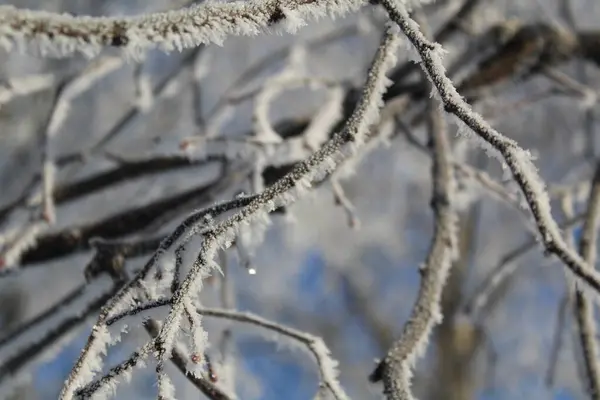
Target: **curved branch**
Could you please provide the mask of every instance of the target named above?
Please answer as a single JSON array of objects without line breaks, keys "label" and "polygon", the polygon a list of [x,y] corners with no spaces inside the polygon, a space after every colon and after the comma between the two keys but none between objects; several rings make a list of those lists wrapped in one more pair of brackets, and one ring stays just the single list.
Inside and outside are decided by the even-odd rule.
[{"label": "curved branch", "polygon": [[417,299],[410,316],[403,328],[402,335],[391,347],[384,359],[370,376],[372,382],[383,380],[386,395],[389,400],[413,400],[410,387],[411,369],[415,364],[416,358],[423,354],[433,327],[442,320],[442,292],[453,262],[456,258],[458,250],[457,239],[457,216],[453,206],[456,189],[453,164],[451,160],[451,150],[447,135],[447,131],[440,101],[436,98],[431,98],[427,105],[428,117],[428,126],[432,146],[433,162],[431,173],[433,186],[431,204],[435,218],[434,235],[424,264],[420,268],[422,278]]}]

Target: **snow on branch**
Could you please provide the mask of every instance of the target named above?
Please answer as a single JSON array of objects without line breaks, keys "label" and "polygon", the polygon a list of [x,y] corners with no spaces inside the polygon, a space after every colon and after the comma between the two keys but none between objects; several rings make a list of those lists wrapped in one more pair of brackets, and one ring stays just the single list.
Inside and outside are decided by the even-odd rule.
[{"label": "snow on branch", "polygon": [[254,0],[223,3],[211,2],[180,9],[131,17],[100,17],[76,16],[23,9],[7,6],[0,6],[0,46],[10,49],[15,45],[22,48],[32,45],[41,51],[42,55],[65,56],[78,52],[94,57],[103,47],[118,47],[137,53],[148,48],[157,47],[165,51],[178,50],[211,43],[221,44],[229,35],[257,35],[271,26],[284,21],[286,30],[292,33],[306,24],[305,20],[345,14],[362,6],[365,2],[361,0],[294,0],[290,1],[272,0]]},{"label": "snow on branch", "polygon": [[[195,302],[201,288],[202,278],[218,267],[213,259],[219,249],[230,247],[240,227],[264,216],[278,207],[294,201],[314,182],[330,174],[339,162],[355,153],[366,138],[372,125],[377,121],[382,103],[382,96],[389,84],[386,74],[396,63],[395,53],[399,41],[397,29],[390,28],[385,33],[368,73],[361,98],[345,126],[317,151],[305,160],[299,163],[286,175],[257,195],[238,199],[230,205],[224,204],[197,212],[184,221],[161,245],[155,254],[141,270],[103,309],[83,350],[61,392],[61,399],[69,399],[76,395],[90,396],[96,393],[107,393],[113,390],[118,379],[127,375],[148,356],[155,355],[158,360],[158,371],[162,371],[162,364],[172,357],[183,318]],[[110,370],[106,375],[89,383],[91,374],[85,363],[97,360],[98,354],[97,348],[102,347],[102,337],[98,337],[96,331],[107,331],[107,322],[113,316],[135,306],[133,300],[137,293],[143,300],[144,294],[137,289],[146,286],[145,280],[153,267],[160,263],[164,254],[170,260],[174,246],[179,248],[193,236],[200,236],[202,240],[199,253],[191,265],[187,274],[172,296],[168,314],[154,339],[142,346],[127,359]],[[335,364],[330,363],[321,365],[326,379],[330,381]],[[337,398],[346,398],[338,385],[329,383],[332,394]],[[312,342],[313,352],[326,355],[322,342]],[[217,219],[222,214],[237,207],[241,209],[227,218]],[[195,330],[200,333],[202,327],[196,326]]]},{"label": "snow on branch", "polygon": [[457,216],[454,208],[456,189],[455,175],[443,112],[439,100],[432,97],[428,103],[428,125],[432,146],[433,159],[432,170],[432,197],[431,204],[435,217],[434,234],[430,248],[424,264],[420,267],[421,283],[415,305],[399,339],[394,343],[384,359],[378,366],[369,378],[374,382],[383,380],[385,394],[389,400],[410,400],[414,399],[410,386],[412,371],[416,363],[416,358],[424,354],[433,327],[442,321],[441,306],[440,306],[443,288],[457,254]]},{"label": "snow on branch", "polygon": [[[163,240],[154,254],[141,270],[109,300],[105,303],[86,343],[67,379],[60,394],[60,399],[72,399],[78,389],[83,387],[94,375],[87,366],[91,363],[97,363],[99,358],[98,349],[102,349],[104,337],[97,332],[107,332],[108,321],[115,315],[121,315],[124,309],[128,309],[132,302],[134,294],[148,276],[153,268],[165,258],[165,254],[176,246],[181,246],[181,242],[188,241],[193,235],[198,233],[207,216],[218,215],[250,203],[256,196],[248,197],[241,197],[228,202],[220,203],[193,213],[189,216],[168,236]],[[86,386],[87,391],[105,390],[112,387],[114,379],[123,374],[129,373],[131,369],[146,357],[152,348],[151,343],[148,343],[122,364],[115,367],[100,380],[95,381],[93,385]]]},{"label": "snow on branch", "polygon": [[421,32],[418,25],[409,15],[406,9],[392,0],[382,0],[381,4],[386,8],[392,20],[397,23],[419,53],[422,61],[422,66],[441,97],[445,110],[454,115],[474,132],[485,150],[492,154],[499,154],[508,167],[523,193],[534,218],[546,251],[555,255],[565,264],[582,288],[590,288],[595,292],[600,291],[600,273],[589,267],[584,259],[564,241],[559,228],[552,215],[549,199],[544,183],[532,161],[532,157],[529,152],[521,148],[515,141],[508,138],[496,130],[467,104],[446,74],[441,59],[442,48],[439,44],[429,41]]},{"label": "snow on branch", "polygon": [[[520,194],[506,188],[504,184],[496,180],[485,171],[464,163],[453,160],[457,180],[468,179],[479,185],[481,189],[485,189],[489,196],[503,202],[520,213],[528,219],[530,216],[527,210],[523,209]],[[424,154],[431,157],[432,155],[428,147],[420,142],[413,134],[409,126],[403,122],[401,118],[395,117],[396,122],[398,127],[403,134],[408,142],[413,145]]]},{"label": "snow on branch", "polygon": [[42,175],[43,193],[42,197],[43,209],[43,218],[51,224],[55,222],[55,208],[53,195],[54,189],[54,181],[56,170],[54,149],[53,142],[60,132],[68,116],[73,100],[84,92],[88,90],[91,86],[104,77],[122,66],[124,62],[122,58],[118,57],[108,57],[99,59],[92,63],[83,71],[77,76],[63,85],[59,89],[59,93],[53,105],[52,111],[44,132],[44,142]]},{"label": "snow on branch", "polygon": [[201,308],[196,311],[203,316],[221,318],[243,323],[251,324],[261,328],[269,330],[305,345],[315,358],[319,368],[319,373],[323,384],[337,400],[348,399],[337,378],[337,361],[331,358],[329,350],[321,338],[265,319],[250,313],[224,309],[205,308]]},{"label": "snow on branch", "polygon": [[10,102],[15,98],[32,94],[45,90],[53,86],[59,79],[54,74],[46,73],[44,74],[39,74],[10,79],[4,82],[0,86],[0,107]]},{"label": "snow on branch", "polygon": [[292,202],[302,194],[321,175],[328,175],[335,167],[344,145],[348,144],[350,148],[345,152],[353,154],[358,146],[363,143],[370,127],[377,120],[382,101],[382,96],[389,82],[385,74],[396,62],[395,52],[399,39],[391,27],[384,37],[369,71],[361,99],[342,131],[336,134],[319,150],[304,161],[299,163],[286,175],[261,193],[249,204],[227,219],[212,226],[210,232],[206,233],[197,259],[173,298],[173,305],[155,342],[162,363],[170,354],[187,303],[191,296],[197,295],[201,276],[212,268],[214,264],[213,260],[219,247],[230,247],[237,228],[277,208],[277,202],[285,204]]},{"label": "snow on branch", "polygon": [[[250,324],[272,331],[301,343],[307,347],[310,352],[314,355],[318,365],[323,385],[329,389],[336,399],[348,399],[337,379],[337,361],[333,360],[327,347],[321,338],[312,335],[265,319],[250,313],[226,309],[198,308],[196,313],[203,316],[220,318],[238,322]],[[134,315],[144,311],[167,305],[171,303],[170,299],[159,299],[161,300],[146,303],[112,318],[107,321],[107,325],[111,325],[118,320],[127,316]]]}]

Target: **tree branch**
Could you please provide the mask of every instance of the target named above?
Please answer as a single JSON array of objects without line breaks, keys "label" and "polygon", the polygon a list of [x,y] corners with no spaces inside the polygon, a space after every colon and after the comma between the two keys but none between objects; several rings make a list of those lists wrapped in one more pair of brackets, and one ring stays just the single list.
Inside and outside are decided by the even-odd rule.
[{"label": "tree branch", "polygon": [[303,25],[306,18],[314,19],[328,15],[343,15],[362,6],[364,2],[359,0],[309,1],[252,0],[226,3],[209,3],[173,11],[162,12],[126,18],[114,18],[64,15],[41,11],[24,10],[9,6],[0,6],[0,40],[5,47],[12,47],[15,43],[20,46],[34,44],[44,52],[59,56],[66,56],[78,51],[91,57],[105,47],[119,47],[135,52],[154,47],[167,51],[200,46],[202,44],[221,43],[230,35],[257,35],[280,21],[288,21],[287,30],[293,32]]},{"label": "tree branch", "polygon": [[385,394],[389,400],[413,399],[410,383],[412,373],[411,368],[416,364],[416,359],[424,353],[433,327],[440,322],[442,317],[441,302],[443,288],[457,254],[457,216],[453,208],[454,199],[456,188],[453,165],[451,161],[451,151],[440,102],[432,97],[428,103],[428,126],[433,155],[432,176],[433,186],[431,204],[435,220],[434,233],[429,252],[424,263],[420,268],[421,276],[421,284],[412,313],[405,325],[401,336],[391,347],[384,359],[370,376],[372,382],[383,380]]}]

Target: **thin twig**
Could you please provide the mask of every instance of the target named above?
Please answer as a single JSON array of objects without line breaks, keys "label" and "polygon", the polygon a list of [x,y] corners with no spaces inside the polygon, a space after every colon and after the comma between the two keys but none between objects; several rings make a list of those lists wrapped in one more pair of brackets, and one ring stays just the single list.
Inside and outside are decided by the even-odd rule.
[{"label": "thin twig", "polygon": [[43,205],[43,216],[46,221],[53,223],[55,219],[54,202],[53,196],[54,188],[54,177],[56,168],[55,163],[55,153],[53,143],[56,137],[60,132],[69,112],[73,100],[87,90],[99,80],[114,71],[120,68],[124,63],[123,57],[104,57],[92,63],[73,79],[60,86],[44,132],[44,144],[43,148],[42,159]]},{"label": "thin twig", "polygon": [[[182,237],[197,230],[207,215],[218,215],[251,203],[255,197],[251,196],[236,199],[232,201],[217,204],[193,213],[182,222],[169,236],[164,239],[152,257],[137,274],[110,299],[104,305],[88,339],[67,380],[60,395],[60,399],[69,399],[73,397],[74,393],[79,387],[81,376],[81,371],[88,359],[95,356],[97,344],[100,340],[100,333],[106,328],[106,321],[114,310],[133,290],[139,282],[147,277],[153,267],[157,264],[164,253],[178,243]],[[109,375],[108,379],[131,368],[145,356],[151,347],[145,345],[128,364],[115,367],[112,371],[113,375]]]},{"label": "thin twig", "polygon": [[196,311],[203,316],[221,318],[237,322],[248,323],[292,339],[305,345],[314,356],[318,365],[322,384],[328,388],[336,399],[348,399],[340,385],[334,373],[338,362],[331,358],[329,350],[321,338],[262,318],[247,312],[241,312],[233,310],[206,308],[200,308]]},{"label": "thin twig", "polygon": [[[187,369],[187,359],[181,350],[174,348],[170,359],[179,371],[210,400],[231,400],[235,399],[209,380],[198,376]],[[151,319],[144,324],[146,328],[153,338],[158,334],[160,328],[156,320]]]}]

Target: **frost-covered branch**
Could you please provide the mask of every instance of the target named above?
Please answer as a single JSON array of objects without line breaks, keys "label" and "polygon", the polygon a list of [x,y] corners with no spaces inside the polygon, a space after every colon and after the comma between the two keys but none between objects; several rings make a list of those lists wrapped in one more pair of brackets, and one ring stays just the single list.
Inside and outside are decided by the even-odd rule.
[{"label": "frost-covered branch", "polygon": [[[485,171],[461,162],[453,161],[453,165],[457,178],[469,179],[474,181],[489,193],[493,197],[503,202],[523,214],[529,215],[521,206],[522,202],[520,197],[515,193],[506,188],[504,185],[496,180]],[[418,141],[418,139],[413,135],[409,126],[403,122],[400,118],[396,118],[396,122],[401,131],[405,136],[408,142],[425,154],[431,157],[432,153],[428,147]]]},{"label": "frost-covered branch", "polygon": [[174,195],[159,199],[143,206],[124,210],[92,222],[79,225],[73,225],[59,231],[39,235],[36,244],[24,252],[21,260],[24,265],[36,265],[42,261],[47,261],[89,249],[91,238],[98,237],[106,239],[115,239],[129,234],[136,233],[151,226],[158,221],[172,220],[196,206],[214,201],[231,182],[230,176],[219,176],[210,182]]},{"label": "frost-covered branch", "polygon": [[[209,379],[202,376],[199,376],[188,368],[188,361],[189,357],[186,357],[182,350],[176,347],[172,350],[171,360],[179,371],[210,400],[234,400],[236,397],[229,394]],[[157,321],[153,319],[149,319],[144,325],[146,329],[151,336],[154,337],[158,334],[160,327]]]},{"label": "frost-covered branch", "polygon": [[25,96],[49,89],[56,84],[59,79],[55,74],[39,74],[10,79],[0,84],[0,107],[18,97]]},{"label": "frost-covered branch", "polygon": [[454,115],[474,132],[485,150],[493,154],[499,154],[508,167],[523,193],[535,220],[542,241],[547,251],[556,255],[583,287],[589,287],[595,292],[600,291],[600,274],[588,266],[586,262],[571,248],[566,244],[552,215],[549,199],[543,182],[539,175],[529,152],[523,149],[513,140],[506,137],[496,130],[467,104],[457,91],[452,82],[446,75],[441,59],[442,49],[440,45],[429,41],[420,31],[418,25],[408,14],[406,9],[392,0],[381,0],[392,20],[397,23],[419,53],[423,67],[441,97],[445,110]]},{"label": "frost-covered branch", "polygon": [[251,324],[256,326],[273,332],[299,342],[306,346],[310,352],[314,355],[318,366],[322,384],[326,386],[335,399],[348,399],[337,378],[337,361],[331,358],[330,352],[321,338],[265,319],[250,313],[223,309],[203,308],[199,308],[197,312],[203,316],[221,318],[243,323]]},{"label": "frost-covered branch", "polygon": [[106,321],[106,325],[109,326],[126,317],[133,316],[149,310],[165,306],[170,304],[173,302],[169,297],[160,299],[148,302],[122,312],[111,317]]},{"label": "frost-covered branch", "polygon": [[[189,216],[167,237],[161,242],[155,253],[139,272],[111,298],[103,306],[96,322],[92,328],[92,331],[61,392],[60,399],[71,399],[78,390],[94,375],[94,371],[89,369],[88,364],[96,365],[99,354],[106,345],[107,321],[120,307],[125,306],[132,300],[133,294],[143,280],[147,278],[150,272],[161,260],[166,252],[183,241],[189,240],[189,237],[198,231],[208,216],[219,215],[251,203],[255,197],[241,197],[231,201],[216,204],[193,213]],[[127,360],[121,365],[116,367],[98,383],[86,389],[95,391],[101,388],[105,383],[109,383],[120,374],[128,372],[139,362],[148,355],[151,347],[149,342],[133,355],[131,359]]]},{"label": "frost-covered branch", "polygon": [[385,74],[395,61],[395,51],[398,39],[391,29],[386,34],[378,50],[368,75],[362,97],[354,112],[341,132],[336,135],[306,160],[297,164],[289,173],[258,195],[251,203],[229,218],[211,227],[210,233],[206,234],[197,259],[174,296],[174,303],[157,339],[156,346],[160,354],[160,363],[167,357],[178,332],[185,305],[199,288],[199,279],[203,273],[208,272],[213,268],[213,259],[219,247],[226,247],[230,245],[237,227],[259,216],[277,209],[277,202],[290,203],[321,175],[326,175],[334,169],[343,146],[347,144],[352,148],[345,150],[352,154],[364,141],[371,125],[376,122],[381,104],[381,95],[385,90],[388,81]]},{"label": "frost-covered branch", "polygon": [[[153,345],[159,352],[159,364],[169,358],[185,309],[199,288],[199,278],[212,267],[211,260],[214,256],[218,246],[227,245],[232,239],[231,230],[261,213],[272,211],[276,206],[276,201],[288,202],[293,200],[290,195],[294,189],[303,189],[307,183],[332,170],[335,166],[337,157],[343,157],[339,152],[345,144],[350,147],[344,151],[353,154],[358,146],[363,143],[370,127],[377,117],[382,94],[388,82],[385,74],[395,61],[394,53],[399,39],[391,29],[385,36],[373,62],[361,100],[342,132],[337,134],[318,151],[306,160],[296,165],[294,169],[276,183],[252,199],[239,212],[219,223],[209,224],[203,236],[203,242],[199,257],[173,297],[173,305]],[[105,307],[93,331],[103,330],[102,326],[116,305],[122,301],[133,286],[147,275],[150,269],[158,260],[198,219],[184,223],[165,242],[144,269]],[[72,393],[80,387],[85,359],[93,355],[97,340],[96,335],[92,335],[63,389],[62,398],[70,398]],[[130,358],[115,368],[105,377],[93,384],[86,386],[85,392],[95,391],[111,383],[119,375],[128,371],[149,353],[150,349],[146,344]],[[213,212],[202,215],[219,215]]]},{"label": "frost-covered branch", "polygon": [[[440,28],[434,35],[434,40],[443,44],[455,34],[463,30],[467,22],[479,8],[479,5],[483,2],[480,0],[464,0],[461,5],[456,11]],[[387,92],[387,96],[396,96],[399,92],[403,92],[402,87],[406,78],[418,70],[418,65],[412,62],[408,61],[396,68],[390,76],[394,83]]]},{"label": "frost-covered branch", "polygon": [[[225,386],[235,392],[235,372],[236,374],[235,364],[234,343],[232,337],[232,330],[228,323],[220,333],[218,345],[220,354],[219,367],[219,374],[223,379]],[[220,307],[223,309],[233,310],[236,308],[235,285],[229,261],[226,252],[223,250],[220,254],[220,262],[223,273],[219,282],[219,289]]]},{"label": "frost-covered branch", "polygon": [[[322,383],[329,389],[336,399],[349,399],[337,380],[337,361],[331,358],[330,352],[321,338],[263,318],[248,312],[242,312],[234,310],[215,308],[199,308],[195,311],[201,316],[218,318],[251,325],[271,331],[300,343],[305,346],[313,355],[318,365]],[[130,358],[113,367],[109,373],[100,379],[88,385],[79,392],[80,395],[91,395],[101,388],[104,380],[111,379],[120,374],[131,369],[140,362],[149,349],[147,345],[132,354]],[[174,347],[171,359],[183,373],[190,374],[184,366],[187,364],[186,357]],[[168,304],[167,299],[145,304],[132,311],[130,315],[150,309]],[[153,336],[157,335],[159,331],[156,321],[150,319],[147,323]],[[228,397],[223,393],[208,398],[224,399]],[[206,386],[206,381],[201,384]],[[199,379],[192,374],[195,379]]]},{"label": "frost-covered branch", "polygon": [[[86,274],[87,282],[72,291],[40,315],[25,323],[0,340],[0,350],[4,362],[0,366],[0,381],[11,375],[17,375],[34,360],[38,360],[42,354],[46,354],[54,348],[80,326],[101,309],[106,302],[117,293],[123,281],[125,275],[124,266],[124,257],[129,256],[135,256],[137,251],[144,250],[132,243],[108,244],[95,241],[96,253],[86,268]],[[88,365],[91,370],[97,367],[93,362]]]},{"label": "frost-covered branch", "polygon": [[54,142],[62,129],[64,123],[68,116],[73,100],[86,91],[100,79],[121,67],[124,62],[122,58],[118,57],[104,57],[92,63],[73,79],[65,83],[60,87],[44,132],[44,147],[42,155],[42,214],[44,219],[49,223],[55,222],[55,206],[53,197],[55,176],[56,172]]},{"label": "frost-covered branch", "polygon": [[389,400],[409,400],[413,398],[410,382],[417,358],[424,354],[433,327],[441,321],[441,304],[442,291],[452,264],[457,254],[457,216],[454,207],[456,187],[453,165],[451,161],[451,150],[447,135],[445,120],[439,101],[433,97],[428,104],[428,122],[433,155],[432,176],[432,197],[431,204],[435,219],[434,234],[426,260],[420,268],[421,282],[416,302],[411,315],[403,328],[401,336],[392,346],[385,357],[369,378],[374,382],[383,381],[385,394]]},{"label": "frost-covered branch", "polygon": [[327,15],[342,15],[359,8],[365,3],[359,0],[309,1],[252,0],[223,3],[212,2],[172,11],[161,12],[133,17],[84,17],[21,9],[10,6],[0,6],[0,44],[7,48],[11,48],[15,44],[22,47],[33,44],[45,54],[64,56],[77,52],[92,56],[96,54],[104,47],[120,47],[136,53],[152,47],[158,47],[165,51],[178,50],[211,43],[221,44],[229,35],[257,35],[277,23],[285,20],[286,30],[292,33],[305,24],[305,20],[321,18]]},{"label": "frost-covered branch", "polygon": [[[154,240],[139,242],[95,243],[96,253],[85,269],[86,283],[80,285],[72,290],[46,310],[8,332],[0,340],[0,353],[5,355],[6,362],[0,365],[0,381],[11,375],[17,375],[23,369],[29,366],[31,360],[38,359],[40,354],[46,354],[49,350],[96,313],[117,290],[119,281],[123,274],[122,265],[126,258],[139,256],[148,253],[148,246],[153,252],[160,243]],[[105,289],[103,283],[97,284],[97,280],[102,275],[108,275],[112,278],[104,281],[112,281],[112,290]],[[78,304],[84,302],[84,307]]]}]

